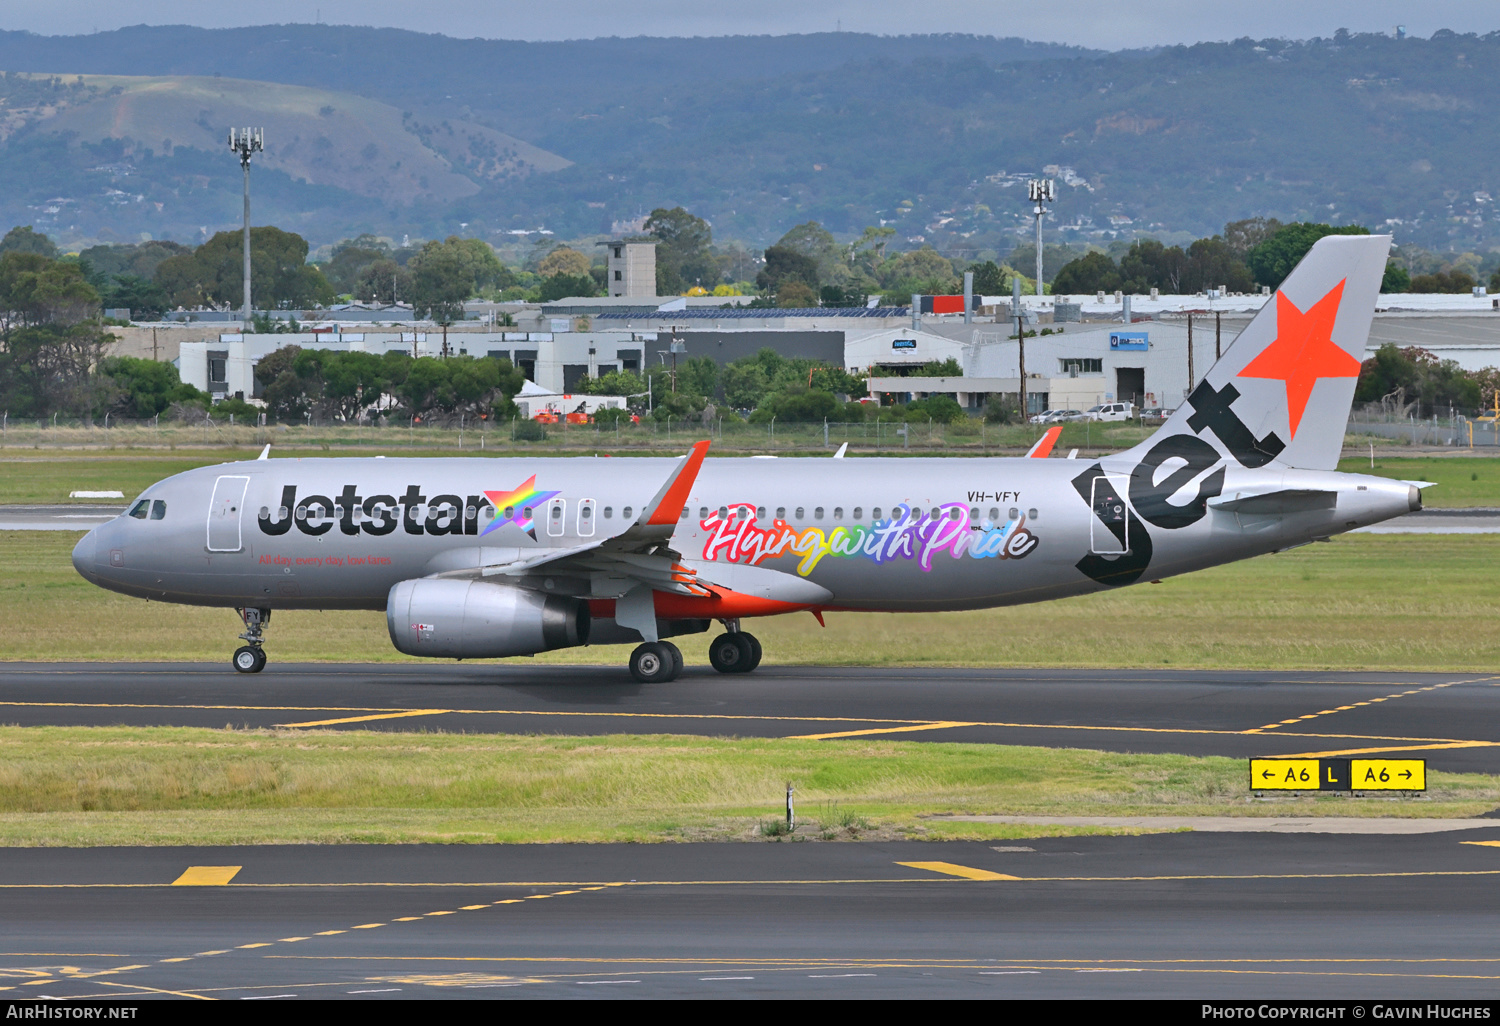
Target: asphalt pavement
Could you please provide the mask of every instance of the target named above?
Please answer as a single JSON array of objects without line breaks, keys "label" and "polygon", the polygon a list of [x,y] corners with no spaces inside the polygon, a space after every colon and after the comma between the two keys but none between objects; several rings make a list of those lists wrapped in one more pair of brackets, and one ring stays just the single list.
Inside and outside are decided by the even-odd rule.
[{"label": "asphalt pavement", "polygon": [[5,997],[303,999],[698,997],[903,998],[1492,998],[1500,982],[1500,912],[1492,898],[1500,872],[1500,824],[1487,832],[1386,837],[1189,834],[1031,839],[1007,844],[960,842],[68,849],[0,851],[0,987]]},{"label": "asphalt pavement", "polygon": [[704,666],[691,666],[675,682],[640,685],[620,666],[571,666],[482,663],[444,664],[279,664],[272,646],[272,661],[261,675],[240,675],[224,664],[0,664],[0,722],[24,725],[150,725],[270,727],[572,734],[645,733],[814,738],[886,737],[914,741],[954,741],[1241,757],[1391,753],[1403,757],[1424,757],[1435,770],[1497,773],[1500,764],[1500,674],[1280,671],[821,668],[765,666],[749,675],[721,675]]}]

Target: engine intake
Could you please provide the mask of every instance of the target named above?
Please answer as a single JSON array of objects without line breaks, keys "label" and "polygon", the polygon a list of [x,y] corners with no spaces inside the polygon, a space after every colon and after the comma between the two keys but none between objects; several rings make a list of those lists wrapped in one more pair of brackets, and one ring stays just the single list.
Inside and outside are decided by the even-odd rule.
[{"label": "engine intake", "polygon": [[415,656],[462,658],[489,658],[522,655],[587,644],[591,621],[586,603],[578,599],[544,595],[518,587],[471,580],[419,579],[399,582],[389,592],[387,606],[388,629],[396,650]]}]

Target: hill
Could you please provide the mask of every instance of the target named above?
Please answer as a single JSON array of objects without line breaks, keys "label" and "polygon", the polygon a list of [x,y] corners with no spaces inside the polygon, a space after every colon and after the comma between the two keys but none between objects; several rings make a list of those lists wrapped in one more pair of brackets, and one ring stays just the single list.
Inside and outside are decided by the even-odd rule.
[{"label": "hill", "polygon": [[238,219],[238,176],[220,138],[232,119],[267,124],[271,152],[257,181],[257,211],[322,243],[363,230],[427,237],[459,231],[494,239],[543,225],[565,237],[596,232],[658,206],[682,204],[713,221],[716,235],[763,246],[795,223],[814,218],[847,235],[879,222],[898,227],[898,246],[934,244],[956,253],[1007,252],[1028,220],[1020,182],[1046,168],[1061,184],[1052,230],[1066,240],[1103,242],[1142,231],[1170,239],[1205,234],[1246,215],[1363,223],[1435,249],[1500,247],[1492,197],[1500,195],[1500,139],[1487,124],[1500,80],[1500,37],[1437,33],[1429,40],[1341,34],[1332,39],[1240,41],[1111,54],[968,36],[875,37],[852,34],[711,39],[611,39],[550,43],[462,40],[405,32],[315,25],[226,30],[143,27],[77,38],[0,33],[0,69],[69,72],[47,80],[11,74],[0,85],[0,172],[12,186],[0,199],[0,218],[82,236],[152,232],[185,240]]}]

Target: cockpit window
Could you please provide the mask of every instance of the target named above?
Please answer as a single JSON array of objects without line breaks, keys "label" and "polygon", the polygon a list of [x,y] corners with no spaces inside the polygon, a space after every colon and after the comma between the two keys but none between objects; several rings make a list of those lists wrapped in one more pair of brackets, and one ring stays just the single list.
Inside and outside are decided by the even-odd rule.
[{"label": "cockpit window", "polygon": [[165,518],[167,506],[164,500],[154,500],[151,505],[150,520],[161,520]]},{"label": "cockpit window", "polygon": [[136,503],[129,513],[130,516],[137,519],[146,519],[150,504],[149,500],[142,499]]}]

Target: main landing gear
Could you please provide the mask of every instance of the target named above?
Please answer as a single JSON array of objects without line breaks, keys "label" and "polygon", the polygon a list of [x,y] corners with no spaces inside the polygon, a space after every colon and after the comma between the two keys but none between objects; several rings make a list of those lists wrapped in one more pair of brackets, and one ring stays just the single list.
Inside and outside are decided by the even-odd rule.
[{"label": "main landing gear", "polygon": [[684,662],[680,649],[670,642],[658,641],[643,643],[632,652],[629,665],[632,676],[641,683],[664,683],[675,679],[681,672]]},{"label": "main landing gear", "polygon": [[[759,665],[762,655],[761,643],[752,635],[740,630],[738,620],[725,620],[726,632],[715,639],[709,646],[709,659],[712,666],[721,673],[749,673]],[[674,680],[682,671],[683,659],[680,649],[669,641],[645,642],[633,651],[629,663],[632,676],[641,683],[662,683]]]},{"label": "main landing gear", "polygon": [[238,636],[248,643],[234,651],[231,662],[236,671],[243,673],[258,673],[267,665],[267,657],[263,649],[264,631],[270,620],[271,609],[240,608],[235,611],[241,616],[247,630]]}]

